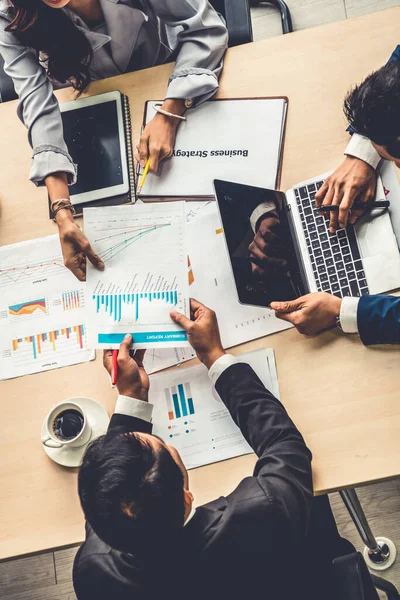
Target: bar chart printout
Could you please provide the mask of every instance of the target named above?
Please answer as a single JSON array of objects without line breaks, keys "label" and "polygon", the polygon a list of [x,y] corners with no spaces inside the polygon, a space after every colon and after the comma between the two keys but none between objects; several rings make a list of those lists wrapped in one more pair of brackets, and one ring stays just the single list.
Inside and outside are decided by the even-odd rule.
[{"label": "bar chart printout", "polygon": [[86,318],[84,306],[84,289],[77,289],[77,281],[74,276],[64,265],[58,236],[52,236],[0,248],[0,348],[0,379],[6,379],[88,361],[94,358],[94,351],[88,348]]},{"label": "bar chart printout", "polygon": [[89,208],[84,210],[85,231],[92,246],[105,263],[105,270],[101,273],[88,263],[87,278],[87,295],[88,323],[90,335],[89,343],[98,348],[117,348],[127,333],[132,335],[134,348],[170,348],[189,347],[186,332],[172,321],[169,314],[173,310],[189,315],[189,294],[185,232],[185,209],[184,202],[114,207]]},{"label": "bar chart printout", "polygon": [[[151,375],[150,384],[149,401],[154,405],[153,416],[153,433],[177,448],[185,465],[188,469],[250,453],[252,450],[237,427],[223,401],[215,396],[216,392],[203,365],[202,365]],[[273,349],[262,349],[239,356],[241,361],[250,364],[266,387],[279,397],[279,392],[274,354]]]},{"label": "bar chart printout", "polygon": [[171,388],[165,388],[165,394],[169,420],[179,419],[180,418],[195,414],[194,404],[190,384],[189,382],[184,384],[179,384]]}]

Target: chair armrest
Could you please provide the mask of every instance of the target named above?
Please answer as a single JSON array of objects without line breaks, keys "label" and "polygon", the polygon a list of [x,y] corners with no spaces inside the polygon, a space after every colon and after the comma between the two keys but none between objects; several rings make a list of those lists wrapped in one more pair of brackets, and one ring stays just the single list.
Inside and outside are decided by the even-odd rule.
[{"label": "chair armrest", "polygon": [[365,562],[361,554],[358,552],[339,557],[333,560],[332,566],[336,597],[341,600],[380,600]]}]

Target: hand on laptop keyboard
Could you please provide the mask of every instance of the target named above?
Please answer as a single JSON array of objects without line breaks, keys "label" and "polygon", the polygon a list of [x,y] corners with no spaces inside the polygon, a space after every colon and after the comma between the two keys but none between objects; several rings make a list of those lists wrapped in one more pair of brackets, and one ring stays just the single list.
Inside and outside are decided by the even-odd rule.
[{"label": "hand on laptop keyboard", "polygon": [[362,213],[362,211],[350,211],[355,201],[362,202],[367,202],[374,199],[377,180],[377,176],[376,172],[370,165],[363,161],[351,156],[347,156],[341,165],[327,178],[322,186],[315,195],[316,205],[318,209],[321,205],[340,205],[339,213],[335,212],[330,213],[329,231],[333,233],[340,227],[346,227],[348,220],[352,225]]},{"label": "hand on laptop keyboard", "polygon": [[299,298],[292,301],[280,302],[273,302],[269,305],[275,312],[275,316],[280,319],[292,323],[300,333],[310,336],[315,335],[336,325],[336,319],[340,315],[341,299],[328,293],[322,292],[316,292]]}]

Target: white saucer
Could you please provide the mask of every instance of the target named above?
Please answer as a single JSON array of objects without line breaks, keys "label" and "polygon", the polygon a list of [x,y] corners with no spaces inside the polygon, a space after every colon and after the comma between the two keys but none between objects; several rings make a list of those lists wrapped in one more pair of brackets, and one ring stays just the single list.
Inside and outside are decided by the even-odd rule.
[{"label": "white saucer", "polygon": [[[91,437],[88,443],[78,448],[71,448],[68,445],[60,448],[51,448],[42,444],[44,450],[48,456],[55,462],[66,467],[79,467],[86,449],[91,442],[98,437],[106,433],[110,419],[105,408],[96,401],[91,398],[69,398],[68,401],[74,402],[82,407],[85,412],[92,431]],[[41,433],[41,437],[46,437],[46,426],[47,416],[43,423]]]}]

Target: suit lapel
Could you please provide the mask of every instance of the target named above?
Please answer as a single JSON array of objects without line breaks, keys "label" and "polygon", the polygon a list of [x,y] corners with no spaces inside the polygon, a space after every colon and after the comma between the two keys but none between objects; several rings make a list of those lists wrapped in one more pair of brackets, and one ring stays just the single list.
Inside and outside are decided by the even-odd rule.
[{"label": "suit lapel", "polygon": [[111,38],[110,46],[112,58],[115,64],[122,74],[127,68],[141,28],[143,23],[147,21],[147,17],[141,11],[121,3],[119,0],[100,0],[107,27],[108,34]]}]

